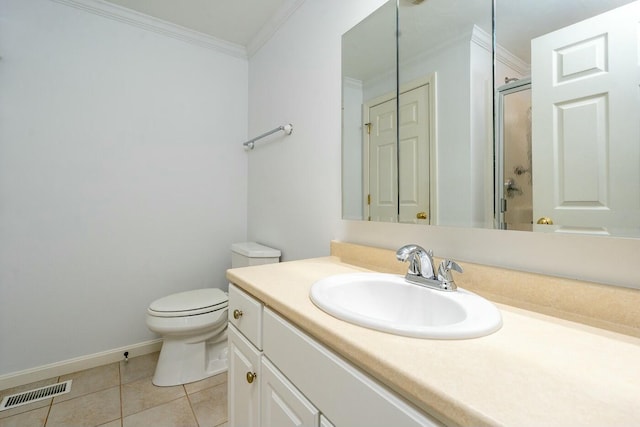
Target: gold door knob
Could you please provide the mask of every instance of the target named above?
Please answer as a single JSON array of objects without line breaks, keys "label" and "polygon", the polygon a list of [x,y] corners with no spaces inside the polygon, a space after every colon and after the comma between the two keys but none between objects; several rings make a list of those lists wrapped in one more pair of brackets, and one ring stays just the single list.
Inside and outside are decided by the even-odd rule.
[{"label": "gold door knob", "polygon": [[553,225],[553,222],[551,218],[547,217],[540,217],[542,218],[538,219],[537,224],[544,225]]},{"label": "gold door knob", "polygon": [[236,309],[233,312],[233,316],[236,320],[241,318],[243,314],[244,313],[240,310]]},{"label": "gold door knob", "polygon": [[252,372],[247,372],[246,374],[246,378],[247,382],[251,384],[255,379],[257,376],[257,374]]},{"label": "gold door knob", "polygon": [[425,212],[419,212],[416,214],[416,218],[418,219],[422,219],[426,220],[427,218],[427,213]]}]

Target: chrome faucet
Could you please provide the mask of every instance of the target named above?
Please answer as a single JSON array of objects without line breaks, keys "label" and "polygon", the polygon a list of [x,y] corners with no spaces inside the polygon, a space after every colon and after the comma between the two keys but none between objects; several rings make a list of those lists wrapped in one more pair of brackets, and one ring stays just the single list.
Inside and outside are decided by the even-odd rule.
[{"label": "chrome faucet", "polygon": [[397,250],[396,255],[397,259],[401,261],[409,261],[408,273],[404,276],[408,282],[422,286],[445,291],[455,291],[457,287],[454,281],[451,271],[453,270],[462,273],[463,269],[460,265],[453,261],[446,259],[441,262],[436,272],[433,259],[433,252],[430,250],[426,250],[417,245],[412,244],[404,246]]}]

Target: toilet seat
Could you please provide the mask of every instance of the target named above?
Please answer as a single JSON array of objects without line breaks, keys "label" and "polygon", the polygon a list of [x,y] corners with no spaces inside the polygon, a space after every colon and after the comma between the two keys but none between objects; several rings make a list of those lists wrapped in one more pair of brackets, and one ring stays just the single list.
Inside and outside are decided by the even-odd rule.
[{"label": "toilet seat", "polygon": [[157,317],[181,317],[199,315],[226,309],[228,306],[228,295],[220,289],[214,288],[206,288],[182,292],[170,295],[159,299],[152,302],[147,311],[149,315]]}]

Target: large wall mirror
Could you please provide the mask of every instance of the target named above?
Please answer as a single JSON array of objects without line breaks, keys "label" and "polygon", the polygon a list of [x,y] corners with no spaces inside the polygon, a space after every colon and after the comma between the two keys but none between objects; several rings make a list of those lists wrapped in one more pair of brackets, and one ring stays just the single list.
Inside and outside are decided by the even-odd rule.
[{"label": "large wall mirror", "polygon": [[543,3],[527,0],[488,0],[391,0],[343,36],[343,219],[347,219],[633,237],[640,237],[640,85],[638,28],[640,2],[625,0],[567,0]]}]

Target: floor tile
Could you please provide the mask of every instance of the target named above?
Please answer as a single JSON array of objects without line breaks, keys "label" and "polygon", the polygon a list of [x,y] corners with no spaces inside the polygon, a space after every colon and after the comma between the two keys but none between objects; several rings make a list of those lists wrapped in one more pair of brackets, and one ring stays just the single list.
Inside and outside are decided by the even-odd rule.
[{"label": "floor tile", "polygon": [[1,391],[0,397],[52,384],[69,379],[73,380],[71,392],[65,395],[0,412],[0,427],[134,427],[138,426],[145,427],[227,427],[227,372],[196,382],[176,387],[155,387],[151,382],[159,352],[130,359],[128,363],[120,362]]},{"label": "floor tile", "polygon": [[146,378],[122,386],[122,394],[123,416],[127,416],[185,396],[184,386],[162,387],[158,387],[153,385],[150,378]]},{"label": "floor tile", "polygon": [[206,389],[188,396],[200,427],[214,427],[226,422],[228,418],[227,415],[227,385],[226,382],[214,387]]},{"label": "floor tile", "polygon": [[[58,377],[48,379],[0,391],[0,400],[7,396],[34,389],[57,383]],[[52,398],[39,401],[0,412],[0,419],[6,418],[11,416],[43,407],[51,405]]]},{"label": "floor tile", "polygon": [[120,387],[114,387],[109,389],[89,394],[70,400],[52,405],[46,427],[94,427],[120,418],[121,414],[120,405]]},{"label": "floor tile", "polygon": [[209,388],[216,386],[223,383],[227,383],[227,372],[226,372],[207,378],[203,380],[183,385],[186,390],[187,394],[191,394]]},{"label": "floor tile", "polygon": [[184,397],[174,401],[128,416],[123,419],[123,427],[174,427],[178,426],[183,427],[199,427],[186,397]]},{"label": "floor tile", "polygon": [[120,385],[120,376],[118,362],[74,373],[60,377],[60,382],[70,380],[72,380],[71,391],[68,393],[54,398],[54,404],[55,404],[81,396],[114,387]]},{"label": "floor tile", "polygon": [[122,361],[120,363],[120,371],[122,384],[129,383],[144,378],[152,377],[153,376],[159,355],[159,352],[154,352],[149,354],[132,358],[128,362]]},{"label": "floor tile", "polygon": [[6,418],[0,419],[0,427],[43,427],[45,423],[49,409],[49,407],[43,407],[41,408],[22,413]]}]

